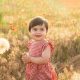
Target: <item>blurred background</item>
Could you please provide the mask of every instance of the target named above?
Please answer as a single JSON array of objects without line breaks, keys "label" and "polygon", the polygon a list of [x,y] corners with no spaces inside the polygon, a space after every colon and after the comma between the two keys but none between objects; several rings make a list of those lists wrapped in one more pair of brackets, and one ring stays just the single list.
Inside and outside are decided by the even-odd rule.
[{"label": "blurred background", "polygon": [[[58,74],[59,80],[71,80],[72,72],[78,71],[79,74],[80,70],[79,72],[80,68],[80,0],[41,0],[14,0],[0,0],[0,38],[5,38],[9,40],[11,46],[9,50],[2,54],[0,54],[0,80],[26,80],[24,79],[25,73],[24,74],[25,66],[22,61],[21,58],[23,52],[27,51],[26,46],[27,43],[30,38],[28,32],[28,26],[29,22],[32,18],[37,16],[41,16],[47,19],[49,24],[49,30],[47,36],[47,38],[51,39],[54,45],[55,45],[54,54],[52,57],[52,62],[55,67]],[[78,78],[74,80],[79,80]],[[67,75],[68,74],[70,75]]]}]

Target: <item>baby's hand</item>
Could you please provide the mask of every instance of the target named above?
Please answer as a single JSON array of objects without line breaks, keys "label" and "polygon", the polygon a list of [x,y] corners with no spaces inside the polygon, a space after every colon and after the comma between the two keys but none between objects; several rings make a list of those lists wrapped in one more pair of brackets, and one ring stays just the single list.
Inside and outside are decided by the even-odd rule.
[{"label": "baby's hand", "polygon": [[29,53],[24,53],[22,56],[22,60],[25,64],[26,63],[30,62],[30,58]]}]

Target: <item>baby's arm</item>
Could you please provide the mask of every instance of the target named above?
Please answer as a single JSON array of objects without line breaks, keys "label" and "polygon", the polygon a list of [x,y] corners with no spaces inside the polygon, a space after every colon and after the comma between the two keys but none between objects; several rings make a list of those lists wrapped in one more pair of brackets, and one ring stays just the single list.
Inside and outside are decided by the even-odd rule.
[{"label": "baby's arm", "polygon": [[30,62],[38,64],[43,64],[48,62],[50,58],[50,55],[51,51],[50,46],[47,46],[45,50],[43,52],[41,57],[35,57],[29,56],[30,58]]}]

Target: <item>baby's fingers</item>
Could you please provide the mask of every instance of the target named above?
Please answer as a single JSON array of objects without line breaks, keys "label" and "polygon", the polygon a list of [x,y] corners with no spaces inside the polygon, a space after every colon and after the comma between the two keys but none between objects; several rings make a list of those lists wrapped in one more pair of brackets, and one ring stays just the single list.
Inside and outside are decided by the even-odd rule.
[{"label": "baby's fingers", "polygon": [[22,59],[23,61],[27,58],[25,54],[23,57],[22,55]]}]

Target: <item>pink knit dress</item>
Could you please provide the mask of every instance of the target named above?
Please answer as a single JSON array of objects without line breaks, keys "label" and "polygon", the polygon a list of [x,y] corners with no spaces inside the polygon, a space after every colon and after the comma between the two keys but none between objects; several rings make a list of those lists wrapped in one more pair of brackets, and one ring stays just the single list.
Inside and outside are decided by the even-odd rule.
[{"label": "pink knit dress", "polygon": [[[31,62],[26,65],[26,80],[57,80],[57,76],[55,70],[53,68],[51,62],[50,64],[50,60],[48,63],[40,64],[31,63]],[[30,56],[37,57],[43,56],[42,55],[42,53],[47,46],[49,45],[51,47],[51,51],[52,51],[52,47],[50,43],[49,42],[45,40],[37,41],[36,42],[33,40],[31,40],[28,45],[29,45],[28,48],[29,48],[29,52]]]}]

